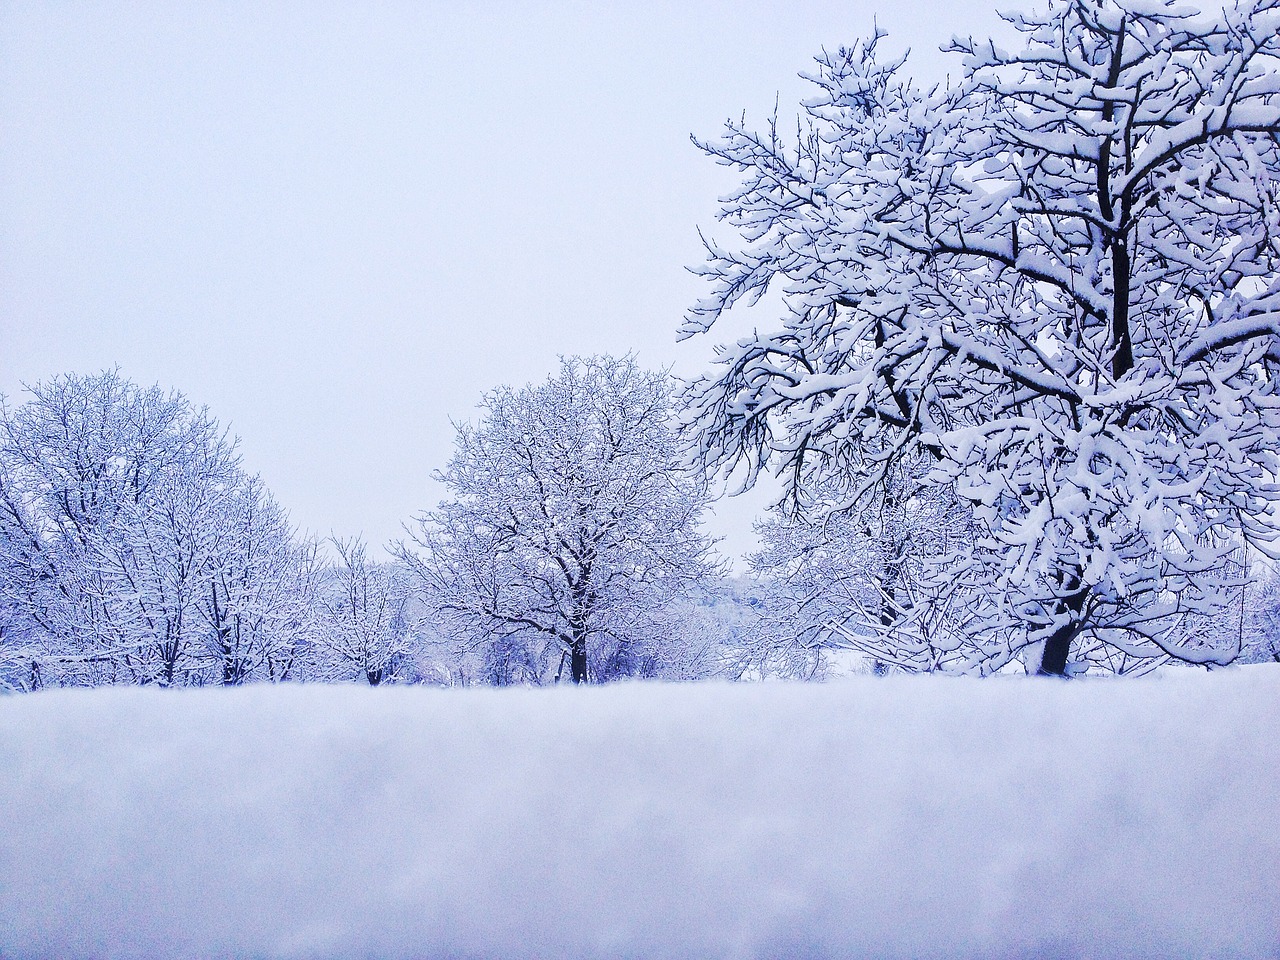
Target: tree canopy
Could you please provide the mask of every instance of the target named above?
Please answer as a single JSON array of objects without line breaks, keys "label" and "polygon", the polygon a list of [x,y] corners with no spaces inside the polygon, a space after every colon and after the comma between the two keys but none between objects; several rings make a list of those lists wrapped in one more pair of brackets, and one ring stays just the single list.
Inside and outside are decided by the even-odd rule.
[{"label": "tree canopy", "polygon": [[1274,0],[1250,0],[1214,13],[1148,0],[1072,0],[1008,18],[1021,38],[1011,52],[984,40],[953,40],[964,74],[954,86],[924,91],[903,76],[903,60],[882,61],[877,37],[818,57],[797,139],[735,121],[702,149],[743,176],[721,214],[740,236],[733,246],[707,241],[710,294],[690,311],[684,335],[704,334],[733,306],[762,308],[765,290],[778,289],[785,305],[775,324],[723,349],[717,371],[691,386],[704,459],[716,470],[778,471],[798,502],[815,484],[839,493],[821,505],[829,513],[882,509],[887,478],[922,457],[930,463],[919,484],[952,490],[970,513],[975,533],[933,556],[910,606],[899,601],[892,629],[917,635],[960,584],[971,590],[970,623],[947,639],[950,669],[986,671],[1021,655],[1053,674],[1097,645],[1127,657],[1226,663],[1238,653],[1238,639],[1190,627],[1214,618],[1239,584],[1240,544],[1272,551],[1280,416],[1276,395],[1280,321],[1280,8]]}]

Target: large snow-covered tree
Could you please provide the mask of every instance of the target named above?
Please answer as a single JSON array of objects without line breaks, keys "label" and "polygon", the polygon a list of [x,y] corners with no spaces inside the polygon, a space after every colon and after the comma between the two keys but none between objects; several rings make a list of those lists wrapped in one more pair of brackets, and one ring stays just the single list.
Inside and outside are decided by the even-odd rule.
[{"label": "large snow-covered tree", "polygon": [[435,629],[479,654],[480,678],[492,683],[545,682],[567,674],[575,682],[663,672],[664,665],[689,664],[688,651],[664,649],[684,642],[682,626],[667,613],[693,587],[718,571],[709,543],[697,526],[707,500],[703,484],[685,466],[686,458],[675,435],[671,385],[666,375],[641,370],[633,359],[602,357],[564,359],[557,375],[519,389],[500,387],[485,396],[478,425],[459,425],[455,455],[440,477],[451,497],[419,518],[412,541],[398,551],[418,580]]},{"label": "large snow-covered tree", "polygon": [[[181,394],[141,388],[110,370],[98,376],[67,376],[30,387],[30,400],[14,408],[0,406],[0,623],[11,666],[26,687],[46,683],[238,683],[255,676],[287,676],[294,646],[306,630],[308,551],[294,545],[286,518],[257,479],[243,472],[233,442],[205,410],[195,408]],[[15,657],[10,640],[23,648]]]},{"label": "large snow-covered tree", "polygon": [[[843,486],[833,510],[856,513],[883,496],[884,481],[904,460],[932,459],[923,483],[950,487],[971,509],[976,536],[936,560],[939,604],[954,583],[988,599],[947,668],[989,671],[1020,655],[1045,673],[1062,674],[1080,652],[1101,645],[1128,658],[1227,663],[1238,645],[1188,626],[1212,617],[1238,593],[1240,543],[1267,550],[1276,539],[1277,365],[1280,361],[1280,7],[1275,0],[1251,0],[1208,12],[1160,0],[1071,0],[1008,18],[1021,38],[1009,52],[988,41],[953,40],[963,77],[945,89],[921,90],[902,77],[902,61],[877,60],[877,38],[819,57],[796,141],[733,122],[703,149],[744,176],[722,212],[742,238],[730,247],[708,242],[711,294],[690,311],[685,334],[707,332],[730,307],[759,308],[764,291],[776,288],[786,306],[775,327],[742,339],[721,352],[718,369],[691,387],[706,462],[716,469],[775,470],[793,490],[818,482]],[[930,616],[925,602],[905,611],[897,626]]]}]

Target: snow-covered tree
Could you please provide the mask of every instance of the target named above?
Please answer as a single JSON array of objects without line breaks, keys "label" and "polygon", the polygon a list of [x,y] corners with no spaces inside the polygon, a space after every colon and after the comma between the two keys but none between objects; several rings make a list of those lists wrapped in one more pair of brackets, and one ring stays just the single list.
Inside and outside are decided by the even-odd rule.
[{"label": "snow-covered tree", "polygon": [[1250,572],[1250,580],[1241,599],[1240,615],[1240,628],[1243,635],[1243,648],[1242,660],[1249,662],[1280,662],[1280,573],[1275,568],[1256,564]]},{"label": "snow-covered tree", "polygon": [[335,538],[330,541],[337,554],[336,560],[325,572],[318,596],[319,646],[330,662],[328,677],[332,679],[357,678],[373,686],[405,679],[406,668],[410,663],[413,644],[406,619],[406,607],[410,592],[406,571],[397,564],[375,562],[368,557],[365,544],[360,539],[344,540]]},{"label": "snow-covered tree", "polygon": [[[751,666],[761,674],[809,678],[822,676],[835,650],[859,654],[869,667],[881,672],[891,667],[910,672],[941,670],[968,656],[966,637],[982,598],[968,595],[957,584],[938,584],[939,562],[973,537],[971,515],[948,488],[921,484],[918,471],[895,470],[884,476],[880,489],[855,506],[838,508],[838,489],[823,497],[821,484],[808,491],[805,501],[779,504],[755,527],[762,547],[748,559],[761,587],[760,629],[746,653]],[[954,597],[949,607],[934,605],[923,622],[916,610],[944,588]]]},{"label": "snow-covered tree", "polygon": [[576,682],[655,673],[686,659],[668,649],[688,639],[667,612],[694,586],[719,572],[708,541],[697,528],[707,498],[702,483],[691,475],[673,429],[674,414],[668,377],[640,369],[631,358],[604,357],[562,359],[560,373],[539,384],[495,389],[484,398],[479,424],[458,426],[456,454],[440,476],[452,497],[419,518],[412,545],[401,545],[399,554],[416,576],[434,627],[478,660],[477,678],[492,683],[540,683],[568,676]]},{"label": "snow-covered tree", "polygon": [[196,608],[203,622],[207,655],[219,665],[221,683],[231,685],[254,679],[283,680],[295,678],[299,657],[306,658],[318,631],[315,612],[321,569],[313,539],[295,540],[287,514],[272,498],[259,477],[239,475],[221,516],[212,521],[220,540],[204,570],[205,588]]},{"label": "snow-covered tree", "polygon": [[32,398],[17,408],[0,407],[0,608],[5,636],[21,637],[31,683],[237,683],[256,675],[281,676],[305,619],[298,607],[307,565],[292,543],[286,519],[257,480],[242,472],[234,443],[204,409],[196,409],[180,394],[140,388],[110,370],[95,377],[66,376],[28,388]]},{"label": "snow-covered tree", "polygon": [[843,488],[835,508],[857,512],[883,492],[885,479],[904,462],[932,459],[922,484],[950,487],[970,508],[976,536],[935,560],[939,590],[896,625],[925,624],[954,584],[987,599],[947,669],[995,670],[1019,656],[1052,675],[1099,643],[1132,659],[1226,663],[1238,654],[1237,644],[1185,628],[1189,618],[1212,618],[1238,594],[1238,565],[1230,561],[1242,541],[1264,551],[1274,542],[1280,347],[1280,8],[1275,0],[1249,0],[1209,13],[1159,0],[1072,0],[1009,19],[1022,38],[1011,52],[986,41],[953,41],[963,77],[948,88],[923,91],[901,78],[902,63],[877,61],[877,38],[819,57],[797,141],[735,123],[703,149],[745,177],[722,211],[742,236],[732,248],[708,242],[711,294],[689,313],[685,334],[707,332],[730,307],[759,305],[765,289],[777,288],[787,306],[776,327],[740,340],[720,353],[718,370],[690,388],[706,462],[717,470],[773,468],[794,489],[821,482]]}]

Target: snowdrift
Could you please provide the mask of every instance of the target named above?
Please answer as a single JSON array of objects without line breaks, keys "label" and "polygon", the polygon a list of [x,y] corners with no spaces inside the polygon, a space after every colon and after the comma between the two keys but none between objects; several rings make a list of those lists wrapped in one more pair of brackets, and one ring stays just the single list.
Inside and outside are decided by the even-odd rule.
[{"label": "snowdrift", "polygon": [[1280,957],[1280,669],[1267,666],[1206,674],[1187,671],[1141,681],[869,679],[820,685],[621,685],[597,689],[446,691],[297,685],[180,692],[127,689],[51,692],[0,700],[0,957],[359,958]]}]

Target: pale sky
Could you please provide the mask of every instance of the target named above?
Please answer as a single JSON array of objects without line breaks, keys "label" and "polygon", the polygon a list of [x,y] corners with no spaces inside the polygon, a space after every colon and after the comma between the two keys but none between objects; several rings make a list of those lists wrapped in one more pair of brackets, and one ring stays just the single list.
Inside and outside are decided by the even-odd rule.
[{"label": "pale sky", "polygon": [[[386,542],[444,493],[430,478],[451,456],[454,420],[469,420],[483,391],[542,379],[556,368],[558,354],[635,353],[643,364],[691,375],[709,366],[716,336],[675,343],[683,311],[704,291],[685,268],[702,260],[696,228],[732,240],[715,222],[716,200],[734,181],[688,143],[689,133],[712,137],[729,115],[765,118],[778,97],[784,109],[808,93],[797,76],[820,50],[851,43],[879,22],[891,52],[911,47],[910,71],[931,83],[960,68],[935,50],[954,33],[986,35],[999,28],[990,2],[771,0],[695,3],[354,3],[284,2],[28,3],[0,0],[0,392],[20,402],[23,383],[114,367],[136,382],[179,389],[239,435],[245,467],[259,473],[302,530]],[[760,496],[722,508],[712,526],[731,556],[747,548]]]}]

